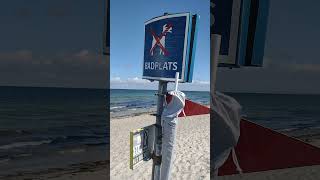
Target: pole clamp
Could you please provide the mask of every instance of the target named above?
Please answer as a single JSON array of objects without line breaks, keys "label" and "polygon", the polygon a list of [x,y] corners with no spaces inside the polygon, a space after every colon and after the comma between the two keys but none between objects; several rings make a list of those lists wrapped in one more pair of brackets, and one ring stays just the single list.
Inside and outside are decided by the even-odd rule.
[{"label": "pole clamp", "polygon": [[162,156],[160,155],[161,156],[156,156],[153,152],[152,157],[153,161],[155,165],[160,165],[161,163]]},{"label": "pole clamp", "polygon": [[155,92],[155,96],[166,96],[166,94],[156,93]]}]

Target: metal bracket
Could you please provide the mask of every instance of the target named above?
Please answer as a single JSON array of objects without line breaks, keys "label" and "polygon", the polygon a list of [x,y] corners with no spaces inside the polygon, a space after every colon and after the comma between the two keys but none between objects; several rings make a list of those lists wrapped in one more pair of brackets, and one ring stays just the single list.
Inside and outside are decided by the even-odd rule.
[{"label": "metal bracket", "polygon": [[155,96],[166,96],[166,94],[155,93]]},{"label": "metal bracket", "polygon": [[155,114],[155,116],[161,118],[161,115],[159,114]]},{"label": "metal bracket", "polygon": [[162,156],[160,155],[161,156],[156,156],[153,152],[152,157],[153,161],[155,165],[160,165],[161,163]]},{"label": "metal bracket", "polygon": [[154,124],[155,127],[158,128],[162,128],[162,126],[158,124]]}]

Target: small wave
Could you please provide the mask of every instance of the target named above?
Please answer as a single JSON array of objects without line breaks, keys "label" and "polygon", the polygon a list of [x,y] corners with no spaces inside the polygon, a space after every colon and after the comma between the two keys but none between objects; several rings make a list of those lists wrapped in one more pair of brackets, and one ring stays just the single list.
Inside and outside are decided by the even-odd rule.
[{"label": "small wave", "polygon": [[24,154],[20,154],[14,155],[15,158],[28,157],[33,155],[30,153],[22,153]]},{"label": "small wave", "polygon": [[18,142],[10,144],[0,146],[0,150],[6,150],[14,148],[19,148],[27,146],[37,146],[43,144],[47,144],[51,143],[51,140],[45,140],[41,141],[37,141],[23,142]]},{"label": "small wave", "polygon": [[23,130],[0,130],[0,136],[10,136],[23,135],[32,134],[31,132]]},{"label": "small wave", "polygon": [[286,128],[282,129],[279,129],[280,132],[285,132],[283,133],[287,132],[290,132],[295,131],[300,129],[298,128]]},{"label": "small wave", "polygon": [[4,159],[0,159],[0,164],[9,162],[11,160],[8,158]]},{"label": "small wave", "polygon": [[110,107],[110,110],[116,109],[125,108],[127,106],[113,106],[115,107]]},{"label": "small wave", "polygon": [[100,142],[102,143],[97,143],[85,144],[88,146],[104,146],[109,144],[106,142]]},{"label": "small wave", "polygon": [[74,144],[74,143],[78,144],[82,144],[89,141],[89,142],[94,141],[92,142],[99,141],[102,139],[106,138],[106,134],[108,133],[101,133],[99,134],[94,135],[80,136],[75,135],[73,136],[67,136],[57,137],[49,143],[52,145],[65,144]]},{"label": "small wave", "polygon": [[76,148],[74,149],[70,149],[58,151],[60,154],[73,153],[81,153],[86,152],[86,149],[82,148]]}]

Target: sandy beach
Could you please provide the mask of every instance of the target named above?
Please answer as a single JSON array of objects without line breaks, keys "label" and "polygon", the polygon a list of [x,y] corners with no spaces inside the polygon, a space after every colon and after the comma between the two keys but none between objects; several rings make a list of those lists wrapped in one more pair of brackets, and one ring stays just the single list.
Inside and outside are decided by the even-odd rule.
[{"label": "sandy beach", "polygon": [[[193,179],[191,180],[209,179],[210,173],[210,166],[209,162],[210,154],[209,144],[210,140],[210,136],[209,115],[200,115],[198,116],[194,116],[179,118],[176,143],[176,158],[174,162],[172,173],[172,179]],[[111,162],[110,167],[110,175],[112,180],[136,179],[143,180],[150,180],[152,168],[152,161],[144,162],[135,170],[129,170],[129,131],[155,123],[155,116],[145,114],[143,115],[111,120],[111,145],[110,158]]]},{"label": "sandy beach", "polygon": [[87,180],[91,179],[98,180],[104,180],[108,179],[109,175],[107,169],[108,167],[109,169],[109,161],[99,161],[97,162],[92,162],[77,164],[71,166],[67,168],[54,168],[37,172],[22,172],[18,174],[11,175],[5,176],[0,177],[0,179],[9,180],[48,180],[46,179],[53,180]]},{"label": "sandy beach", "polygon": [[311,166],[303,167],[291,168],[275,170],[261,172],[249,173],[240,175],[220,176],[214,179],[217,180],[319,180],[320,178],[320,165],[318,166]]}]

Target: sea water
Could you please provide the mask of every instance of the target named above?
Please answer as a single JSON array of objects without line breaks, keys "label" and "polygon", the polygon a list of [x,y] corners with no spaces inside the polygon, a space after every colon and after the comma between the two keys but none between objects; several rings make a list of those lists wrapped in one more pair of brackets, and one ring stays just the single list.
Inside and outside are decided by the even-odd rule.
[{"label": "sea water", "polygon": [[109,135],[107,124],[106,95],[106,90],[92,89],[45,88],[15,87],[0,87],[0,175],[9,174],[25,171],[35,171],[58,167],[61,168],[74,164],[90,161],[106,160]]},{"label": "sea water", "polygon": [[[78,163],[103,160],[107,159],[109,133],[107,105],[108,101],[107,96],[109,91],[101,89],[41,88],[15,87],[0,87],[0,175],[9,174],[25,171],[35,171],[57,167],[62,168]],[[320,95],[297,95],[275,94],[233,93],[226,93],[239,101],[243,108],[242,115],[249,120],[281,132],[290,132],[319,133],[320,123]],[[155,90],[120,90],[112,89],[110,93],[110,117],[115,120],[121,117],[155,112],[156,102]],[[204,105],[210,105],[210,93],[185,91],[187,98]]]},{"label": "sea water", "polygon": [[[112,89],[110,92],[110,114],[111,118],[117,118],[121,117],[126,116],[138,115],[142,113],[153,113],[156,111],[157,97],[155,94],[158,92],[155,90],[137,90],[117,89]],[[192,100],[195,102],[208,106],[210,105],[210,93],[205,91],[184,91],[187,98]]]},{"label": "sea water", "polygon": [[[242,116],[247,119],[254,122],[269,128],[280,131],[288,131],[300,129],[315,129],[320,128],[320,95],[274,94],[252,93],[225,93],[228,95],[236,99],[242,106]],[[156,112],[156,101],[157,99],[155,90],[125,90],[113,89],[110,93],[110,106],[111,118],[115,118],[125,116],[130,116],[136,114]],[[210,104],[210,93],[205,91],[184,91],[188,99],[201,104],[209,106]]]}]

